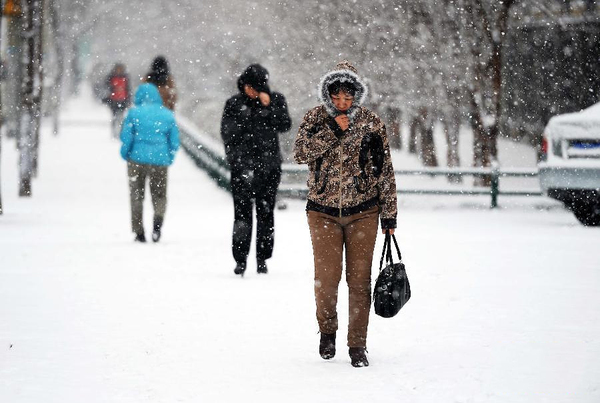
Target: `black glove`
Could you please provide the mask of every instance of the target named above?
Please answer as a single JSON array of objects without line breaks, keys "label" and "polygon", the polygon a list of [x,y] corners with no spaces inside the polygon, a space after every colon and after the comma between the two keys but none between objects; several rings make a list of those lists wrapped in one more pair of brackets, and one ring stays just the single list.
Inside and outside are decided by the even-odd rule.
[{"label": "black glove", "polygon": [[328,125],[338,139],[342,137],[345,133],[340,127],[333,117],[329,116],[326,120],[327,125]]},{"label": "black glove", "polygon": [[365,168],[368,161],[368,155],[370,152],[373,168],[373,175],[377,178],[381,175],[383,168],[384,157],[383,142],[381,137],[376,133],[372,132],[364,136],[361,142],[361,147],[359,157],[359,165],[363,174],[365,173]]},{"label": "black glove", "polygon": [[373,166],[373,172],[375,177],[378,178],[381,174],[383,169],[384,159],[384,153],[383,142],[382,137],[375,133],[371,133],[370,149]]}]

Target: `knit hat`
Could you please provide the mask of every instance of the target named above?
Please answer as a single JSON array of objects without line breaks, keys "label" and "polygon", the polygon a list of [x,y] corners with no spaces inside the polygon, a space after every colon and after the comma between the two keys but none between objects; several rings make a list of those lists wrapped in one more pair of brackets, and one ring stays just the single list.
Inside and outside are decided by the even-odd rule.
[{"label": "knit hat", "polygon": [[358,74],[358,73],[356,69],[349,61],[345,60],[343,60],[336,65],[336,70],[348,70],[354,73],[354,74]]},{"label": "knit hat", "polygon": [[169,71],[169,65],[167,59],[163,56],[158,56],[151,62],[151,70],[147,74],[147,82],[152,83],[158,86],[166,85],[170,72]]}]

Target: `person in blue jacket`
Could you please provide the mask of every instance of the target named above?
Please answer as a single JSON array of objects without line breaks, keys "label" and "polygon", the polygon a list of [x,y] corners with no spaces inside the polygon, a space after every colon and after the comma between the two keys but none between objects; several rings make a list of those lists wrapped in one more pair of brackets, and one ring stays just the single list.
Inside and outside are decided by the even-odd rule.
[{"label": "person in blue jacket", "polygon": [[158,242],[161,236],[161,229],[163,224],[167,201],[167,168],[173,163],[175,155],[179,147],[179,133],[173,112],[164,106],[158,88],[152,84],[143,84],[137,90],[135,96],[134,107],[130,109],[123,123],[120,137],[122,142],[121,155],[127,162],[128,168],[131,208],[131,218],[132,230],[136,234],[135,241],[140,242],[146,242],[143,224],[143,204],[145,193],[146,178],[149,178],[150,191],[154,210],[154,215],[152,241]]}]

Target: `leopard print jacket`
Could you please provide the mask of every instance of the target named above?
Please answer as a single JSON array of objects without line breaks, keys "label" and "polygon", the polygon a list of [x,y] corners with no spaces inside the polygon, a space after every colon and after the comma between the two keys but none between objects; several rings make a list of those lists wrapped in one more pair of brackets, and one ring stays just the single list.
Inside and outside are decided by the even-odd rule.
[{"label": "leopard print jacket", "polygon": [[309,189],[307,209],[314,210],[336,216],[346,216],[358,213],[378,205],[380,209],[382,229],[396,228],[397,204],[397,197],[395,179],[390,153],[390,148],[384,124],[376,114],[361,106],[357,106],[351,116],[351,122],[347,131],[342,131],[325,105],[320,105],[310,110],[305,116],[299,128],[294,147],[294,160],[300,164],[308,164],[310,173],[307,184]]}]

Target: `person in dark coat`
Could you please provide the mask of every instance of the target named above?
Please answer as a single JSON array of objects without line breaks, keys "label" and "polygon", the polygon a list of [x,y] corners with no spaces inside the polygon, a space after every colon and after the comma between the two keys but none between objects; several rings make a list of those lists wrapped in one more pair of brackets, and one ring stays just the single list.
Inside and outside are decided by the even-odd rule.
[{"label": "person in dark coat", "polygon": [[112,114],[111,126],[113,137],[117,138],[125,111],[131,102],[131,93],[130,80],[124,64],[120,63],[116,63],[106,79],[107,96],[104,100],[111,110]]},{"label": "person in dark coat", "polygon": [[226,157],[231,169],[231,188],[234,204],[234,221],[232,245],[233,256],[236,262],[234,274],[244,275],[252,235],[253,203],[256,207],[257,221],[256,249],[257,273],[267,273],[266,260],[272,256],[274,241],[274,212],[277,190],[280,182],[282,161],[279,145],[279,134],[290,129],[291,123],[285,98],[282,94],[271,91],[268,85],[268,71],[258,63],[248,67],[238,79],[239,94],[233,96],[226,102],[221,124],[221,134],[225,147]]}]

